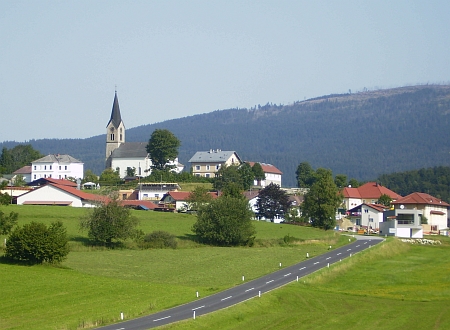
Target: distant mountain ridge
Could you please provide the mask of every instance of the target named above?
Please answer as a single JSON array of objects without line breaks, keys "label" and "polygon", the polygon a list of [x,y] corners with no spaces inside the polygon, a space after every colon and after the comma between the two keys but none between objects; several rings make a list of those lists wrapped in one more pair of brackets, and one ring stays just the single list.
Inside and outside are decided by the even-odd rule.
[{"label": "distant mountain ridge", "polygon": [[[315,168],[321,167],[330,168],[334,174],[343,174],[361,181],[374,179],[382,174],[450,164],[450,85],[424,85],[346,94],[328,95],[288,105],[278,105],[268,104],[249,109],[226,109],[127,129],[126,141],[147,141],[155,128],[167,128],[181,140],[179,159],[189,171],[188,161],[195,152],[212,149],[235,150],[243,160],[256,161],[273,164],[283,172],[283,187],[296,186],[295,171],[299,163],[307,161]],[[44,139],[28,141],[35,148],[44,154],[55,153],[67,153],[85,163],[85,170],[90,169],[99,174],[104,168],[106,132],[101,135],[85,139]],[[0,144],[11,149],[17,142],[6,141]],[[127,110],[121,109],[125,123]],[[105,123],[108,119],[108,110],[105,106]],[[104,127],[104,123],[98,123],[99,131]]]}]

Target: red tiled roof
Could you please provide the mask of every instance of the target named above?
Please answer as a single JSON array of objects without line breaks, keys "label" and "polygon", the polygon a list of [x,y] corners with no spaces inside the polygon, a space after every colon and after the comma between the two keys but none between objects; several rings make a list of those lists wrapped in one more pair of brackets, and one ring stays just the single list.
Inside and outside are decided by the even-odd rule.
[{"label": "red tiled roof", "polygon": [[68,186],[73,187],[77,187],[77,184],[69,180],[61,179],[48,178],[44,178],[44,180],[49,181],[47,182],[52,183],[54,184]]},{"label": "red tiled roof", "polygon": [[109,198],[105,196],[88,193],[86,193],[75,188],[63,185],[54,184],[50,183],[52,186],[59,189],[67,192],[84,200],[94,201],[101,202],[105,202],[109,200]]},{"label": "red tiled roof", "polygon": [[259,195],[259,191],[257,190],[253,190],[249,191],[244,191],[243,193],[245,197],[249,200],[253,199],[254,198]]},{"label": "red tiled roof", "polygon": [[[273,165],[272,164],[260,163],[259,163],[261,166],[264,172],[264,173],[281,174],[279,175],[283,174],[282,172]],[[252,168],[255,163],[256,162],[247,162]]]},{"label": "red tiled roof", "polygon": [[450,205],[450,204],[447,203],[437,198],[425,193],[421,193],[415,192],[411,194],[401,198],[392,203],[393,204],[419,204],[434,205],[438,205],[444,207],[449,207]]},{"label": "red tiled roof", "polygon": [[400,195],[385,187],[375,182],[369,182],[357,188],[349,188],[347,187],[342,190],[342,192],[345,198],[350,198],[371,199],[377,199],[383,194],[387,195],[394,200],[401,198]]}]

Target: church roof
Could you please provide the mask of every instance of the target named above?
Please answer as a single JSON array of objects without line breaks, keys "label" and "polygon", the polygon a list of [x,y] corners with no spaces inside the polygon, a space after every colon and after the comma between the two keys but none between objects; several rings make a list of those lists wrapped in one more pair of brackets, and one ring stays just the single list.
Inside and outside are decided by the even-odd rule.
[{"label": "church roof", "polygon": [[124,142],[126,143],[122,143],[119,147],[114,150],[111,156],[113,158],[143,158],[147,157],[148,153],[146,149],[147,142]]},{"label": "church roof", "polygon": [[112,122],[113,126],[117,128],[120,124],[122,122],[119,105],[117,94],[117,90],[115,93],[111,115],[111,117],[107,125],[107,126]]}]

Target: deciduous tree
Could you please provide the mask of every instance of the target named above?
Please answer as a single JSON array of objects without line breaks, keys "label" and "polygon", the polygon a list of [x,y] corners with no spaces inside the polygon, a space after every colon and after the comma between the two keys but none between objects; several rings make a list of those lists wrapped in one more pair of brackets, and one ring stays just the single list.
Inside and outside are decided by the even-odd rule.
[{"label": "deciduous tree", "polygon": [[43,155],[32,147],[31,144],[20,144],[9,150],[5,146],[2,150],[2,153],[0,157],[0,169],[1,173],[11,173],[17,170],[26,165],[30,165],[32,161],[36,160],[43,157]]},{"label": "deciduous tree", "polygon": [[89,238],[95,242],[110,245],[115,241],[121,241],[134,236],[136,232],[136,227],[139,223],[137,218],[132,215],[130,209],[122,207],[116,197],[111,197],[113,199],[100,204],[95,208],[87,210],[87,212],[80,220],[80,226],[81,230],[87,230]]},{"label": "deciduous tree", "polygon": [[258,210],[258,216],[263,217],[272,221],[276,218],[284,218],[284,216],[289,210],[291,206],[291,202],[289,201],[289,197],[277,184],[271,183],[259,192],[257,201],[256,206]]},{"label": "deciduous tree", "polygon": [[320,168],[317,171],[317,180],[311,187],[308,193],[304,197],[304,201],[301,206],[302,210],[302,218],[310,219],[312,226],[322,228],[326,230],[334,227],[336,210],[342,201],[342,196],[339,194],[338,189],[333,179],[331,170]]},{"label": "deciduous tree", "polygon": [[10,212],[8,216],[1,211],[0,212],[0,234],[3,235],[9,235],[13,227],[17,224],[18,220],[18,213],[14,212]]},{"label": "deciduous tree", "polygon": [[167,168],[167,163],[170,161],[174,161],[178,154],[178,149],[182,143],[180,141],[173,133],[166,129],[156,129],[152,134],[146,147],[147,152],[148,152],[152,161],[152,168],[160,170]]},{"label": "deciduous tree", "polygon": [[312,185],[316,180],[316,173],[308,162],[303,162],[298,165],[296,172],[297,183],[299,188],[308,188],[312,186]]},{"label": "deciduous tree", "polygon": [[260,163],[256,162],[252,167],[253,175],[254,175],[254,179],[258,181],[261,181],[266,179],[264,170],[263,169]]},{"label": "deciduous tree", "polygon": [[49,227],[42,223],[34,222],[24,225],[13,230],[7,241],[6,246],[5,257],[10,259],[36,264],[47,262],[50,263],[58,263],[64,260],[69,252],[67,233],[61,221],[51,223]]},{"label": "deciduous tree", "polygon": [[213,188],[221,192],[227,184],[231,182],[236,184],[242,192],[244,188],[241,175],[238,170],[238,165],[232,165],[228,166],[225,164],[215,173],[215,177],[213,181]]},{"label": "deciduous tree", "polygon": [[249,209],[248,201],[244,198],[235,198],[228,196],[221,196],[210,203],[200,208],[197,214],[197,221],[193,226],[192,230],[199,238],[203,242],[210,244],[222,246],[233,246],[250,244],[254,238],[255,230],[252,220],[253,212]]},{"label": "deciduous tree", "polygon": [[213,200],[213,198],[209,192],[205,187],[201,186],[197,186],[189,195],[186,200],[188,209],[196,211],[197,210],[202,206],[209,203]]}]

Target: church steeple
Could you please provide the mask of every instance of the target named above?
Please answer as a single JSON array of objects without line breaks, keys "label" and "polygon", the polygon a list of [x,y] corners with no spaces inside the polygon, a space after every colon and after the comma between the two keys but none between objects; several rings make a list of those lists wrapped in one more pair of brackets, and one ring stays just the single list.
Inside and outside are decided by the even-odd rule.
[{"label": "church steeple", "polygon": [[106,127],[106,168],[111,167],[111,156],[114,150],[118,148],[121,144],[125,142],[125,127],[121,117],[117,93],[115,90],[115,94],[110,119]]},{"label": "church steeple", "polygon": [[115,91],[115,95],[110,119],[107,126],[111,123],[112,123],[115,128],[119,128],[118,127],[122,121],[121,117],[119,104],[118,100],[117,91]]}]

